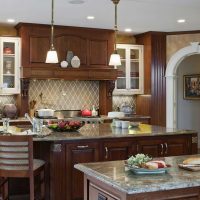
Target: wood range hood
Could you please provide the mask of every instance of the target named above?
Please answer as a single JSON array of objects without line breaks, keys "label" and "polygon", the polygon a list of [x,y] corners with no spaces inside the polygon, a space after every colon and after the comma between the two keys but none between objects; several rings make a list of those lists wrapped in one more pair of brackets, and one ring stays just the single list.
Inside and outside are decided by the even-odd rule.
[{"label": "wood range hood", "polygon": [[70,67],[66,69],[63,69],[58,66],[56,67],[51,67],[53,66],[44,68],[34,67],[35,68],[30,67],[22,67],[21,70],[21,77],[24,79],[55,79],[74,80],[90,80],[105,81],[116,80],[117,76],[117,70],[112,68],[104,68],[98,69],[100,68],[81,67],[77,69],[72,68]]},{"label": "wood range hood", "polygon": [[115,85],[115,81],[117,78],[117,69],[108,66],[110,56],[114,50],[114,31],[105,29],[83,28],[79,27],[59,26],[54,27],[55,32],[54,35],[54,46],[58,53],[59,62],[60,61],[66,60],[67,52],[72,51],[74,55],[78,56],[81,62],[80,68],[75,68],[69,67],[65,69],[61,68],[59,64],[46,64],[45,61],[47,52],[50,47],[50,35],[51,27],[48,25],[25,23],[19,23],[16,27],[19,37],[21,37],[22,46],[21,85],[21,95],[18,95],[17,102],[20,112],[20,116],[23,116],[25,112],[28,112],[29,102],[28,96],[30,79],[53,79],[76,80],[95,80],[99,81],[99,104],[100,114],[106,114],[112,110],[112,95]]},{"label": "wood range hood", "polygon": [[114,30],[87,28],[76,27],[60,26],[55,26],[55,31],[54,44],[58,54],[59,61],[66,60],[67,52],[72,51],[74,55],[78,56],[80,58],[81,64],[80,68],[76,69],[71,67],[65,69],[61,69],[60,64],[46,64],[45,61],[47,52],[50,47],[50,30],[51,30],[49,25],[36,24],[24,23],[19,23],[16,27],[18,34],[21,38],[22,42],[22,62],[21,77],[24,78],[47,79],[54,79],[77,80],[116,80],[117,76],[117,70],[113,68],[108,66],[109,59],[114,49]]}]

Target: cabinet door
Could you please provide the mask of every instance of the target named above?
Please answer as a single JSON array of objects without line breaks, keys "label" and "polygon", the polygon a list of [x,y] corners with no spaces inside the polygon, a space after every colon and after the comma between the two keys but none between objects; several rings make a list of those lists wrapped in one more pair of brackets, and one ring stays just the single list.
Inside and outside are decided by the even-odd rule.
[{"label": "cabinet door", "polygon": [[20,81],[19,77],[20,57],[20,38],[15,38],[9,37],[11,38],[3,37],[0,40],[1,40],[0,47],[1,47],[0,54],[0,65],[1,75],[0,80],[1,78],[1,83],[2,93],[7,94],[15,94],[20,93],[20,85],[19,87]]},{"label": "cabinet door", "polygon": [[163,143],[164,145],[164,150],[165,148],[164,152],[165,156],[173,156],[184,155],[191,154],[191,147],[190,138],[187,136],[181,135],[183,136],[177,136],[171,137],[166,140],[167,141]]},{"label": "cabinet door", "polygon": [[134,150],[134,146],[135,147],[132,142],[124,141],[125,142],[120,142],[116,141],[116,142],[113,141],[103,142],[103,160],[111,161],[118,160],[125,160],[132,155],[136,153],[136,150]]},{"label": "cabinet door", "polygon": [[143,92],[143,73],[144,69],[143,60],[143,46],[141,45],[118,44],[117,44],[117,49],[121,59],[121,66],[117,66],[118,72],[118,76],[116,82],[116,86],[114,92],[114,94],[125,94],[129,95],[134,94],[142,94]]},{"label": "cabinet door", "polygon": [[98,161],[99,157],[98,147],[98,143],[84,142],[79,142],[81,143],[67,144],[66,145],[66,149],[67,175],[67,188],[66,186],[67,194],[67,200],[72,200],[83,199],[83,184],[84,184],[82,172],[79,171],[74,168],[74,165],[78,163],[91,162],[93,162]]},{"label": "cabinet door", "polygon": [[148,154],[148,155],[153,157],[164,156],[164,145],[161,139],[150,139],[146,138],[148,139],[140,140],[138,142],[138,153]]}]

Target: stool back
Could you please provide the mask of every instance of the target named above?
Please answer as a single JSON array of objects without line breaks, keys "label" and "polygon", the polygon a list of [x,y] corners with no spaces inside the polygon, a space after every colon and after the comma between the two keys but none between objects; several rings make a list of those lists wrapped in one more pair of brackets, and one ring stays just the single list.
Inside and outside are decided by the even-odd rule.
[{"label": "stool back", "polygon": [[32,136],[11,136],[1,135],[0,138],[0,177],[28,177],[33,171],[33,141]]}]

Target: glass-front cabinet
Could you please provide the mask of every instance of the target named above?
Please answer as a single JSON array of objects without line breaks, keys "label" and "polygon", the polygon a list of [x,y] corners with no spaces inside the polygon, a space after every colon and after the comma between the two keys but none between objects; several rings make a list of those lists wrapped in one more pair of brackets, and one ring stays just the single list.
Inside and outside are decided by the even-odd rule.
[{"label": "glass-front cabinet", "polygon": [[0,37],[0,94],[15,94],[20,93],[20,47],[21,43],[20,38],[12,37]]},{"label": "glass-front cabinet", "polygon": [[143,76],[144,72],[143,49],[143,45],[137,45],[121,44],[117,44],[117,50],[120,55],[121,59],[121,66],[117,66],[118,72],[118,76],[115,84],[115,88],[113,94],[116,95],[122,95],[143,94],[144,90],[144,78]]}]

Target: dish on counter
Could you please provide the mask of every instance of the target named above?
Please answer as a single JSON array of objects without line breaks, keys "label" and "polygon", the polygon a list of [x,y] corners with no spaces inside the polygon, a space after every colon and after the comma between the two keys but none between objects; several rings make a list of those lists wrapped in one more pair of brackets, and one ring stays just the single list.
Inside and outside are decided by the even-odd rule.
[{"label": "dish on counter", "polygon": [[165,161],[161,160],[154,160],[150,157],[148,155],[140,154],[135,155],[137,156],[132,156],[127,160],[125,162],[125,166],[134,173],[137,174],[161,174],[166,173],[168,169],[170,166],[165,163]]},{"label": "dish on counter", "polygon": [[136,168],[132,166],[126,165],[127,168],[135,174],[139,174],[137,175],[144,174],[162,174],[166,173],[169,168],[169,167],[154,169],[139,168]]},{"label": "dish on counter", "polygon": [[85,123],[80,121],[66,121],[64,120],[56,122],[50,120],[48,123],[48,126],[47,127],[52,130],[58,132],[70,132],[77,131],[83,126],[84,126]]}]

